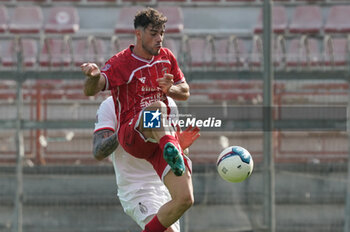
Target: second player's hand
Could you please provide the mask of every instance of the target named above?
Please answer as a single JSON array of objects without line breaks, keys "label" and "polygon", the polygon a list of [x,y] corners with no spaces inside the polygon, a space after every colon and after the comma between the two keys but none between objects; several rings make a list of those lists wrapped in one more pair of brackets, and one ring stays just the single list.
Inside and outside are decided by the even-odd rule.
[{"label": "second player's hand", "polygon": [[100,77],[100,70],[96,64],[94,63],[85,63],[81,65],[81,69],[82,71],[86,76],[94,78],[95,77]]},{"label": "second player's hand", "polygon": [[179,125],[176,125],[177,130],[176,133],[179,139],[179,143],[182,149],[184,150],[192,145],[194,141],[198,139],[200,136],[200,130],[198,127],[194,127],[190,126],[183,131],[182,132]]},{"label": "second player's hand", "polygon": [[169,90],[172,86],[174,83],[173,79],[173,75],[168,73],[166,73],[163,78],[158,78],[157,81],[159,86],[165,94],[167,94]]}]

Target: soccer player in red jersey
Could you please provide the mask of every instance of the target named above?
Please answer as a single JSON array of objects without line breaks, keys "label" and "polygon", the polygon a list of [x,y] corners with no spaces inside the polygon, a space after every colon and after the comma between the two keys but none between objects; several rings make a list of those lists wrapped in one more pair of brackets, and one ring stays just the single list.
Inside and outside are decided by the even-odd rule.
[{"label": "soccer player in red jersey", "polygon": [[[189,96],[189,87],[182,72],[178,66],[176,59],[170,50],[162,47],[167,18],[159,12],[150,7],[137,13],[134,20],[136,44],[129,47],[109,59],[101,70],[94,63],[86,63],[81,66],[83,73],[87,76],[84,88],[85,95],[92,96],[105,89],[111,90],[116,110],[118,139],[125,151],[138,158],[143,158],[150,162],[157,173],[168,189],[172,198],[169,202],[165,203],[154,217],[145,227],[144,232],[163,232],[181,217],[185,211],[191,207],[194,201],[191,174],[191,161],[184,155],[175,132],[168,121],[168,103],[166,95],[176,100],[187,100]],[[152,118],[147,119],[147,115],[152,114]],[[151,121],[152,123],[147,125],[146,119]],[[153,122],[158,123],[154,128]]]}]

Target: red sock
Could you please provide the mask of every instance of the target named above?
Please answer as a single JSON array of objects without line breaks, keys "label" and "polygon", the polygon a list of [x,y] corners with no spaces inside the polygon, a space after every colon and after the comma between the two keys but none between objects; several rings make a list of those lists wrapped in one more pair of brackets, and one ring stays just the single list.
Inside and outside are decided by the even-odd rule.
[{"label": "red sock", "polygon": [[155,215],[151,221],[147,224],[146,223],[145,229],[141,232],[164,232],[167,228],[162,225],[159,221],[157,215]]},{"label": "red sock", "polygon": [[[160,139],[159,143],[161,150],[164,151],[164,148],[167,143],[170,142],[177,147],[178,150],[180,148],[178,140],[173,136],[171,135],[165,135]],[[182,151],[180,150],[179,150],[180,152]]]}]

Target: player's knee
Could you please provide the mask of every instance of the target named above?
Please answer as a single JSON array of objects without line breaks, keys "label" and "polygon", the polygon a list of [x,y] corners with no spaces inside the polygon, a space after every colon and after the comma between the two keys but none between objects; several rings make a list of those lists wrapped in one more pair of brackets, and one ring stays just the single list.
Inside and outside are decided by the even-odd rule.
[{"label": "player's knee", "polygon": [[185,192],[178,197],[177,202],[179,210],[184,211],[185,211],[191,207],[194,203],[194,198],[193,193],[189,191],[190,192]]},{"label": "player's knee", "polygon": [[149,108],[152,110],[157,110],[157,109],[161,111],[164,111],[165,109],[165,113],[167,108],[167,107],[165,103],[162,101],[155,101],[157,102],[153,102],[150,106],[146,107]]}]

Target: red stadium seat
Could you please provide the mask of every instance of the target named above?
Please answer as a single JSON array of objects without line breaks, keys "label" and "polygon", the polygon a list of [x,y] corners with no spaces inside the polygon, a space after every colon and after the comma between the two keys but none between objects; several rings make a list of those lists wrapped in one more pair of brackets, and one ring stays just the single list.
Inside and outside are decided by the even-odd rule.
[{"label": "red stadium seat", "polygon": [[[277,34],[282,34],[286,32],[287,26],[287,15],[285,7],[281,6],[273,6],[272,9],[272,31]],[[254,30],[254,33],[262,33],[263,29],[262,23],[263,19],[263,14],[262,10],[261,10],[259,15],[257,24]]]},{"label": "red stadium seat", "polygon": [[184,26],[184,22],[183,15],[182,11],[180,7],[172,6],[161,6],[163,7],[158,7],[157,10],[164,14],[167,18],[168,20],[166,24],[166,33],[179,33],[183,31]]},{"label": "red stadium seat", "polygon": [[134,29],[133,20],[135,15],[138,11],[143,9],[143,7],[139,6],[133,6],[129,7],[123,7],[120,11],[118,16],[117,19],[114,31],[117,34],[132,34],[134,33]]},{"label": "red stadium seat", "polygon": [[7,31],[8,27],[8,17],[7,8],[5,6],[1,6],[0,4],[0,33],[3,33]]},{"label": "red stadium seat", "polygon": [[13,15],[10,21],[9,27],[9,31],[12,33],[39,33],[42,28],[43,22],[43,17],[42,12],[40,7],[36,6],[19,6],[14,9]]},{"label": "red stadium seat", "polygon": [[288,67],[304,67],[311,66],[320,65],[321,60],[321,56],[319,46],[318,40],[310,38],[306,39],[301,38],[303,39],[292,39],[289,44],[286,55],[286,63]]},{"label": "red stadium seat", "polygon": [[70,65],[72,61],[72,57],[71,56],[68,42],[65,40],[57,38],[50,38],[45,40],[45,43],[44,43],[40,53],[39,62],[40,66],[47,67],[57,67],[68,66]]},{"label": "red stadium seat", "polygon": [[73,61],[75,66],[79,66],[84,63],[87,62],[93,62],[100,66],[107,60],[104,56],[106,53],[106,47],[103,40],[99,39],[80,39],[78,40],[73,41],[73,57],[74,61]]},{"label": "red stadium seat", "polygon": [[319,6],[315,5],[305,6],[307,5],[300,5],[302,6],[297,6],[294,11],[291,22],[289,26],[289,32],[292,33],[297,33],[302,34],[309,33],[316,34],[321,32],[322,26],[322,14],[321,9]]},{"label": "red stadium seat", "polygon": [[78,31],[79,29],[79,16],[76,8],[74,7],[52,7],[49,11],[49,17],[44,27],[45,33],[74,33]]},{"label": "red stadium seat", "polygon": [[190,67],[209,67],[213,65],[213,54],[212,47],[209,42],[208,38],[203,37],[200,37],[196,38],[191,38],[187,39],[186,44],[185,52],[186,52],[188,58],[189,59],[184,62]]},{"label": "red stadium seat", "polygon": [[324,64],[328,66],[343,66],[347,65],[348,61],[349,45],[349,40],[346,38],[334,38],[334,39],[327,40],[329,41],[325,44],[325,48]]},{"label": "red stadium seat", "polygon": [[215,60],[214,58],[214,63],[216,67],[238,67],[242,66],[246,63],[247,59],[247,54],[244,42],[243,40],[236,38],[232,37],[230,38],[214,39],[214,54]]},{"label": "red stadium seat", "polygon": [[336,6],[332,6],[330,9],[329,13],[324,29],[326,33],[349,33],[350,31],[350,5],[338,5]]},{"label": "red stadium seat", "polygon": [[9,41],[4,52],[2,56],[2,62],[3,66],[8,67],[12,67],[16,65],[17,65],[17,56],[16,47],[19,46],[22,51],[23,66],[26,67],[32,67],[36,64],[37,58],[37,45],[36,40],[32,39],[23,39],[22,38],[21,43],[17,44],[14,40]]}]

